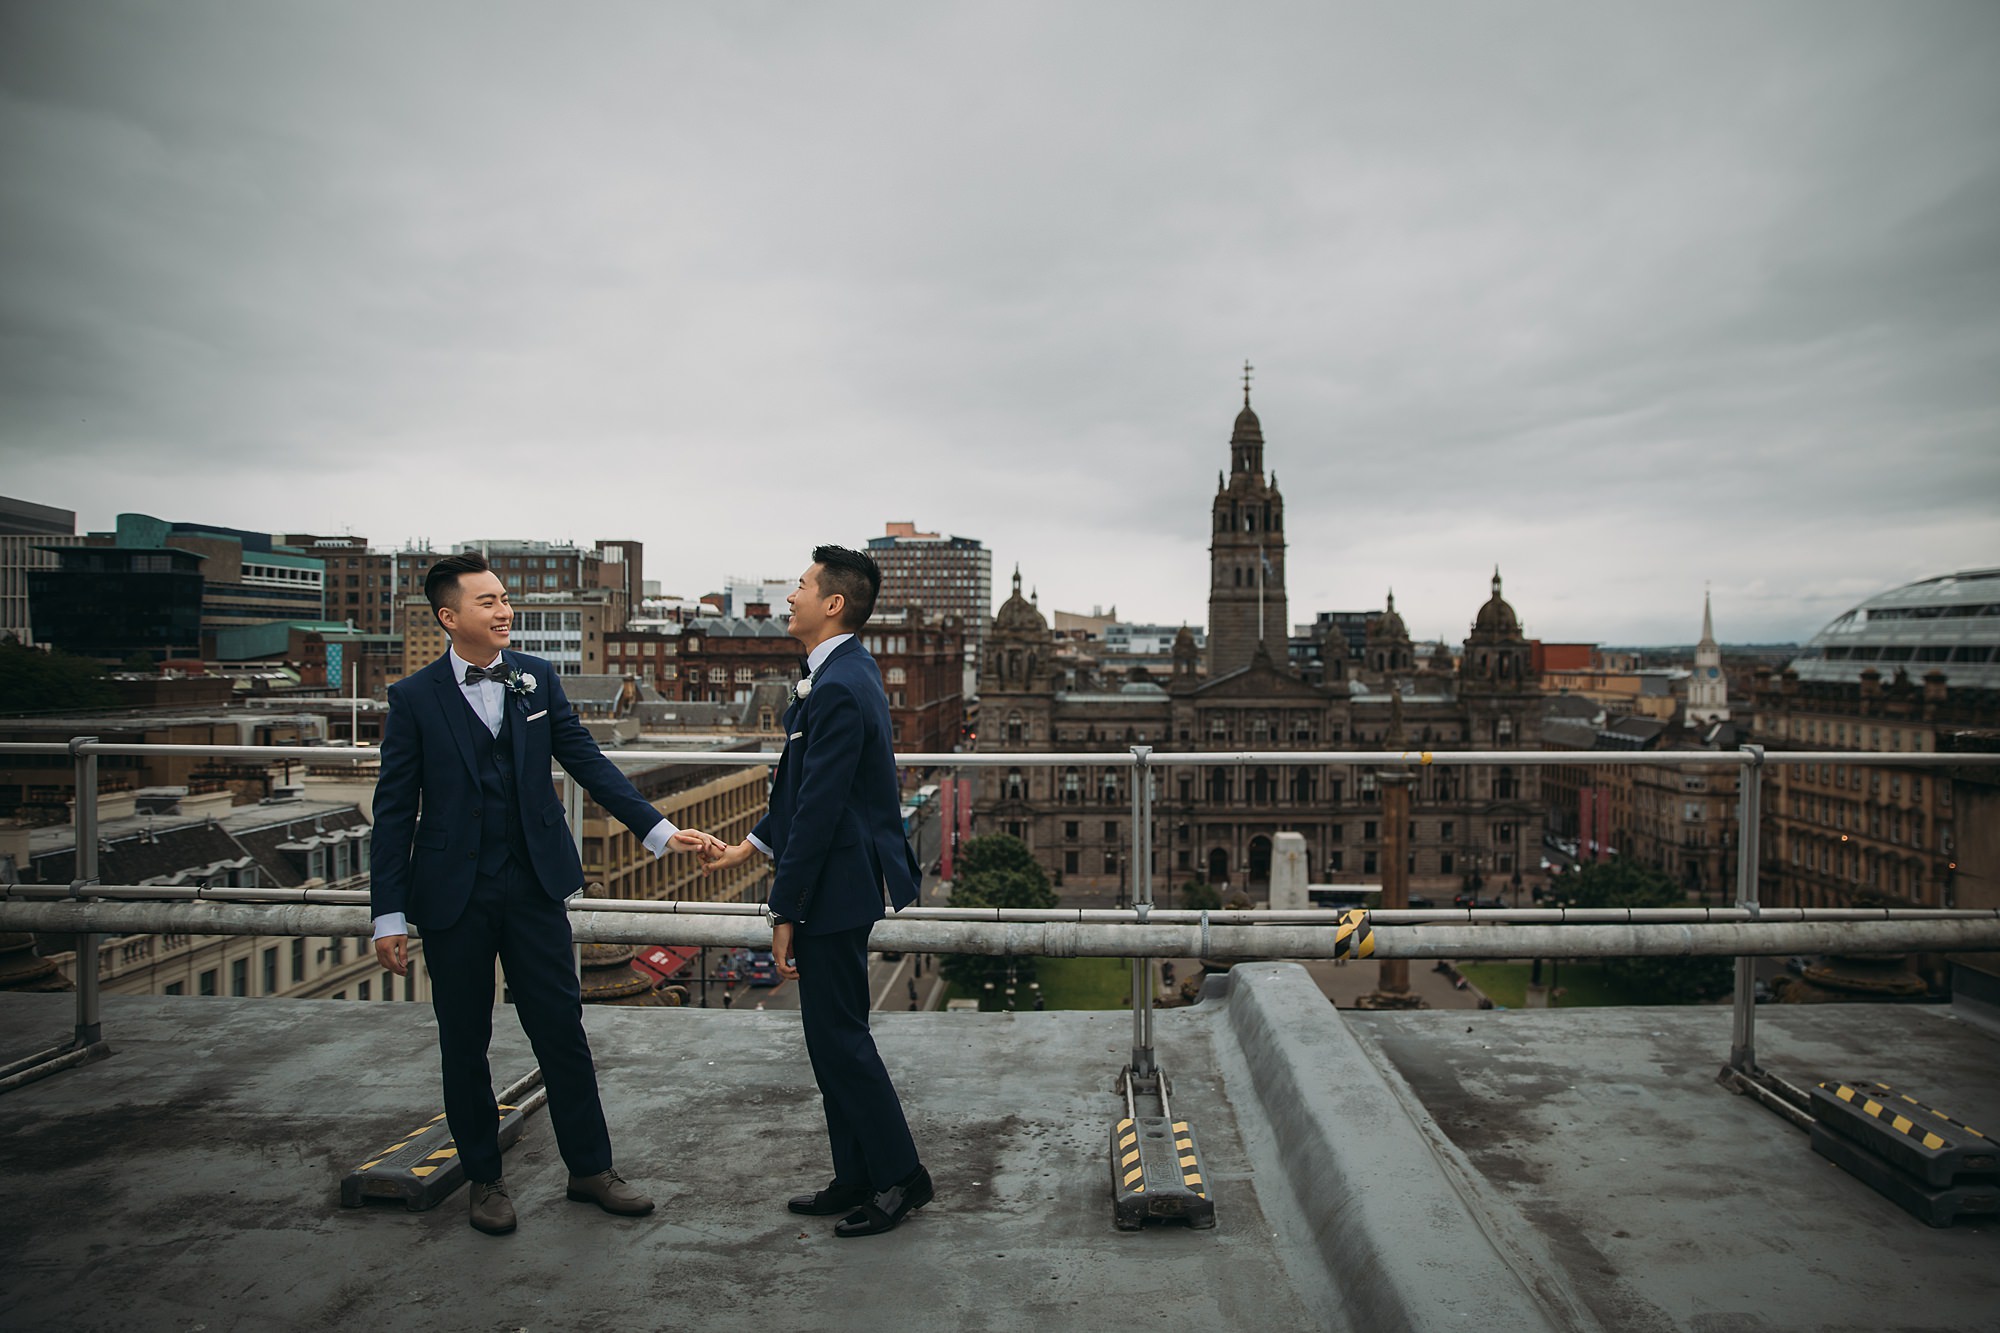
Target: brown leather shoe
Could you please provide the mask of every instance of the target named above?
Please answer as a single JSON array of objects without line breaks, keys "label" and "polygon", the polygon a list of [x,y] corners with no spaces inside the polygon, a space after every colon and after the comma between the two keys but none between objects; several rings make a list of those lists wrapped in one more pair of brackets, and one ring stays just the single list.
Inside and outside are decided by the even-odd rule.
[{"label": "brown leather shoe", "polygon": [[566,1197],[571,1200],[596,1203],[607,1212],[628,1216],[642,1216],[654,1210],[654,1200],[642,1194],[613,1169],[586,1177],[570,1176]]},{"label": "brown leather shoe", "polygon": [[473,1227],[488,1234],[498,1235],[510,1233],[516,1229],[517,1218],[503,1179],[492,1182],[470,1182],[470,1222]]}]

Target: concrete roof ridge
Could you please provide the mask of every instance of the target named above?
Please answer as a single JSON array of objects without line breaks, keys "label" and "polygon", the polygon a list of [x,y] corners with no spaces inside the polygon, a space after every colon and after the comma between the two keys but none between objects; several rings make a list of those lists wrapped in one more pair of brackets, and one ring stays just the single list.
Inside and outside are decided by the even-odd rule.
[{"label": "concrete roof ridge", "polygon": [[[1550,1286],[1552,1279],[1530,1280],[1466,1206],[1460,1182],[1447,1173],[1403,1096],[1300,964],[1245,964],[1232,969],[1224,1008],[1226,1022],[1277,1146],[1286,1183],[1355,1328],[1499,1328],[1522,1331],[1579,1327],[1576,1301]],[[1225,1079],[1233,1081],[1231,1042],[1215,1042]],[[1552,1312],[1543,1302],[1551,1298],[1565,1309]]]}]

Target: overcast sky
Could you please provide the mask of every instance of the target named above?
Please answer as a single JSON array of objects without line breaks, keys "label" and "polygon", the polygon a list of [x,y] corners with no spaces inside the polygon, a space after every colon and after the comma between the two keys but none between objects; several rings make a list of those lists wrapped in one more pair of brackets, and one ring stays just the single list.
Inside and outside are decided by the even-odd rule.
[{"label": "overcast sky", "polygon": [[1377,607],[1391,586],[1415,636],[1463,636],[1498,563],[1529,634],[1556,640],[1691,642],[1708,585],[1724,640],[1802,638],[1871,592],[2000,557],[2000,4],[1959,4],[853,4],[5,4],[0,35],[0,493],[76,510],[86,531],[126,510],[250,529],[363,533],[379,545],[494,537],[643,540],[649,577],[695,595],[732,576],[792,577],[815,540],[863,541],[894,519],[985,541],[1001,597],[1016,561],[1046,610],[1115,605],[1130,620],[1205,620],[1209,507],[1249,359],[1268,453],[1288,503],[1291,614]]}]

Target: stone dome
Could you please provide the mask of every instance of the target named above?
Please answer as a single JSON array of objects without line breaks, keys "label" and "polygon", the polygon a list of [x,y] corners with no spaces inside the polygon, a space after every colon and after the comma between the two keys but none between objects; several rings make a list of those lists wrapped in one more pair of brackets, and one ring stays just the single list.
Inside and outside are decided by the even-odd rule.
[{"label": "stone dome", "polygon": [[1049,624],[1033,601],[1022,595],[1019,567],[1013,573],[1011,595],[996,615],[994,626],[996,632],[1022,634],[1046,634]]},{"label": "stone dome", "polygon": [[1491,636],[1520,637],[1520,623],[1512,607],[1502,597],[1502,580],[1496,565],[1492,583],[1492,596],[1478,611],[1473,627],[1474,632]]},{"label": "stone dome", "polygon": [[1408,639],[1407,628],[1400,614],[1396,611],[1393,590],[1387,594],[1386,609],[1382,614],[1368,623],[1367,637],[1372,640],[1399,642]]}]

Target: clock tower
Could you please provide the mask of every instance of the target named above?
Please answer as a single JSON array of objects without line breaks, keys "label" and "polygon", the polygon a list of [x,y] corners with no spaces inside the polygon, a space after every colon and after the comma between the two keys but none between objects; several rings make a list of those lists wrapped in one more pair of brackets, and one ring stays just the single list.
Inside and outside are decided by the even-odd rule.
[{"label": "clock tower", "polygon": [[1702,635],[1696,648],[1693,674],[1688,687],[1685,715],[1689,724],[1705,724],[1729,719],[1730,713],[1727,702],[1727,682],[1722,670],[1720,649],[1713,633],[1709,596],[1705,593]]}]

